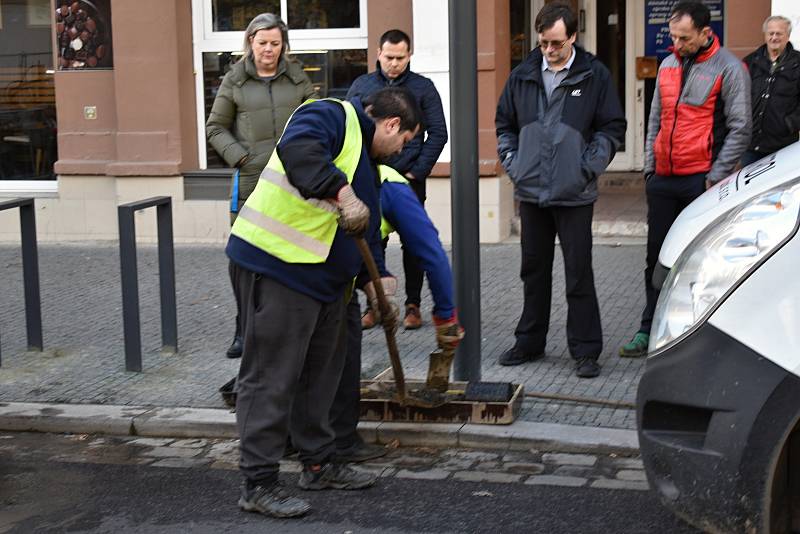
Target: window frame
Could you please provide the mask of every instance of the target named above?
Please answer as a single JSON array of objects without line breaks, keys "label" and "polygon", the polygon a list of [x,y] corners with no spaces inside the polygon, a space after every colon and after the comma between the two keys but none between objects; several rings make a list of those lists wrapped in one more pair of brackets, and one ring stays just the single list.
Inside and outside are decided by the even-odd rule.
[{"label": "window frame", "polygon": [[[194,64],[196,111],[198,138],[198,165],[200,169],[207,169],[207,148],[205,130],[205,113],[203,59],[203,53],[219,53],[240,51],[244,37],[244,31],[213,31],[213,17],[212,0],[192,0],[193,60]],[[289,29],[289,38],[292,50],[297,52],[321,50],[368,49],[367,10],[367,0],[359,0],[359,27],[351,28],[319,29]],[[280,0],[282,20],[286,21],[288,13],[288,0]]]}]

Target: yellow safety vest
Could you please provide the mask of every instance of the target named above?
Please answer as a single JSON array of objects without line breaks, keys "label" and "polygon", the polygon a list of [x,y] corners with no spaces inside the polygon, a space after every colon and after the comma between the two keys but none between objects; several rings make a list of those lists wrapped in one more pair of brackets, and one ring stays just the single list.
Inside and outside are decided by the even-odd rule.
[{"label": "yellow safety vest", "polygon": [[[393,168],[385,165],[379,165],[378,168],[380,178],[382,183],[386,181],[405,184],[409,184],[408,180]],[[382,216],[380,229],[382,239],[384,239],[395,230],[388,221]]]},{"label": "yellow safety vest", "polygon": [[[289,182],[283,165],[275,149],[262,173],[255,189],[243,205],[230,233],[258,248],[288,263],[321,263],[326,261],[336,233],[338,212],[336,205],[329,200],[306,198]],[[362,134],[357,113],[351,103],[334,99],[326,99],[343,105],[346,115],[345,138],[341,151],[333,161],[334,165],[346,175],[348,183],[352,183],[362,150]],[[315,100],[307,100],[300,107],[311,104]]]}]

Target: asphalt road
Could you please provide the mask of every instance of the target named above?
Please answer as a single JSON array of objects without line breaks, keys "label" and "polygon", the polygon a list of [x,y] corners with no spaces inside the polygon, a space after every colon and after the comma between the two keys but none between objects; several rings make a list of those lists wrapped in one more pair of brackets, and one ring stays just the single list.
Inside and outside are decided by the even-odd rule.
[{"label": "asphalt road", "polygon": [[[660,505],[652,492],[524,485],[520,483],[493,484],[450,480],[431,481],[384,478],[372,489],[355,492],[327,491],[301,494],[312,502],[315,510],[303,519],[277,520],[238,511],[236,503],[240,478],[237,471],[200,466],[192,468],[172,468],[138,464],[132,448],[94,446],[81,462],[66,461],[78,446],[85,448],[85,442],[73,443],[61,436],[42,434],[6,434],[0,442],[0,533],[58,532],[117,533],[137,532],[160,533],[274,532],[289,533],[459,533],[490,532],[494,534],[535,532],[558,533],[696,533]],[[293,487],[297,475],[287,474],[284,480]]]}]

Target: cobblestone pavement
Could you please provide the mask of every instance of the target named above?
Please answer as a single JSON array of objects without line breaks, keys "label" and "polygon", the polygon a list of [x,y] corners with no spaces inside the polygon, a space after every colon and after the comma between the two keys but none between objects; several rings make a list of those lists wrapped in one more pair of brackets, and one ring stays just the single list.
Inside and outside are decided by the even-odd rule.
[{"label": "cobblestone pavement", "polygon": [[[2,366],[0,370],[0,401],[208,407],[222,407],[217,388],[236,373],[238,362],[223,357],[234,331],[234,304],[227,276],[227,262],[221,246],[180,245],[176,249],[179,353],[163,355],[160,350],[160,327],[156,247],[139,245],[139,277],[143,357],[143,373],[124,372],[124,361],[118,249],[114,244],[45,245],[39,247],[45,352],[26,352],[21,258],[18,246],[0,244],[0,333],[2,337]],[[557,250],[550,332],[545,360],[509,368],[495,363],[501,352],[513,344],[513,331],[522,306],[518,243],[481,246],[482,380],[523,382],[527,391],[633,402],[644,361],[618,358],[617,349],[635,332],[643,305],[642,276],[644,246],[594,245],[595,275],[603,323],[605,348],[599,360],[603,366],[601,377],[590,380],[576,379],[566,346],[563,262]],[[635,411],[596,405],[527,399],[520,416],[522,420],[620,428],[635,428]],[[425,377],[428,355],[435,346],[429,311],[433,305],[426,294],[422,305],[426,322],[420,331],[399,331],[398,344],[407,376]],[[370,378],[390,365],[382,333],[376,329],[365,332],[363,350],[363,376]],[[400,246],[390,245],[386,255],[389,268],[402,279]]]},{"label": "cobblestone pavement", "polygon": [[[384,457],[357,465],[356,469],[372,472],[384,477],[418,480],[450,480],[456,482],[480,482],[645,491],[649,489],[641,460],[637,457],[623,457],[612,455],[566,454],[533,450],[525,452],[489,451],[393,447],[390,443],[388,454]],[[82,434],[49,435],[46,439],[38,440],[35,448],[20,446],[26,438],[24,434],[0,432],[0,454],[8,454],[21,460],[31,456],[46,461],[148,466],[168,468],[198,468],[238,470],[239,441],[214,439],[175,439],[98,436]],[[301,463],[290,458],[281,462],[282,473],[297,475],[301,470]]]}]

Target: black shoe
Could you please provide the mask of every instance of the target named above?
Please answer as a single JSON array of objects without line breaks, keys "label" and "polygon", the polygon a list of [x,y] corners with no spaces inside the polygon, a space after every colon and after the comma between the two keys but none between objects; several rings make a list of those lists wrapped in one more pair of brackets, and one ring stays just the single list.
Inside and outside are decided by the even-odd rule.
[{"label": "black shoe", "polygon": [[335,457],[335,461],[339,463],[357,463],[378,458],[386,455],[389,451],[389,449],[380,445],[363,443],[357,446],[342,452],[337,451]]},{"label": "black shoe", "polygon": [[235,336],[231,345],[228,349],[226,353],[226,357],[233,359],[242,357],[243,345],[243,341],[240,335]]},{"label": "black shoe", "polygon": [[542,358],[544,356],[544,352],[536,354],[526,353],[515,346],[501,354],[498,360],[500,365],[509,366],[513,366],[522,364]]},{"label": "black shoe", "polygon": [[374,485],[377,480],[377,476],[373,474],[354,470],[346,464],[330,463],[310,466],[304,466],[298,482],[300,488],[306,490],[316,490],[331,489],[352,490],[363,489]]},{"label": "black shoe", "polygon": [[249,490],[245,482],[242,487],[241,495],[238,504],[241,509],[248,512],[257,512],[266,515],[279,518],[286,518],[302,516],[311,510],[311,505],[306,501],[288,493],[279,481],[267,486],[258,485]]},{"label": "black shoe", "polygon": [[230,407],[234,409],[236,405],[237,395],[236,387],[237,377],[234,377],[229,381],[219,388],[219,391],[225,404]]},{"label": "black shoe", "polygon": [[577,376],[581,378],[593,378],[599,376],[600,372],[600,366],[594,358],[585,357],[577,361],[575,367]]}]

